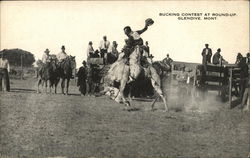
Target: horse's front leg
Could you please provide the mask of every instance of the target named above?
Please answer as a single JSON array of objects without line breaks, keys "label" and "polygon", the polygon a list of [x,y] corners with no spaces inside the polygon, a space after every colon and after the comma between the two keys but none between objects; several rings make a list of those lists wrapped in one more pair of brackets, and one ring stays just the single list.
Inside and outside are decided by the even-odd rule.
[{"label": "horse's front leg", "polygon": [[49,81],[49,93],[51,93],[51,88],[53,85],[52,86],[52,81],[51,80],[47,80]]},{"label": "horse's front leg", "polygon": [[45,93],[47,93],[47,88],[48,84],[47,83],[48,81],[46,79],[45,84]]},{"label": "horse's front leg", "polygon": [[61,81],[61,84],[62,94],[66,94],[64,92],[65,83],[65,81],[64,77]]},{"label": "horse's front leg", "polygon": [[70,79],[67,79],[66,86],[66,95],[68,95],[68,93],[69,83]]},{"label": "horse's front leg", "polygon": [[57,86],[60,80],[61,79],[55,81],[55,88],[54,91],[56,95],[57,92]]},{"label": "horse's front leg", "polygon": [[[127,106],[131,106],[130,105],[129,101],[126,100],[124,96],[124,90],[127,83],[129,77],[129,73],[124,73],[123,76],[123,78],[120,83],[119,93],[117,97],[116,96],[115,101],[119,103],[123,103]],[[125,70],[124,70],[124,72],[130,72]],[[123,68],[126,69],[126,68],[127,67]]]}]

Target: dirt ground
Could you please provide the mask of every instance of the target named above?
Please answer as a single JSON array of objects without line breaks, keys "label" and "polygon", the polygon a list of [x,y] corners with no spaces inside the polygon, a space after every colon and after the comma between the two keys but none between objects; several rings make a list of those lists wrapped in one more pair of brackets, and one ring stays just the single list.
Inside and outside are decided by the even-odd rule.
[{"label": "dirt ground", "polygon": [[150,111],[150,102],[140,101],[131,101],[132,104],[137,110],[131,112],[124,110],[124,105],[118,104],[104,96],[98,97],[84,97],[79,95],[78,88],[71,83],[69,96],[62,95],[60,89],[58,89],[59,94],[38,94],[35,92],[36,88],[36,81],[34,78],[23,80],[11,80],[11,92],[7,93],[0,92],[0,157],[64,157],[75,158],[79,157],[114,158],[159,158],[163,157],[176,158],[174,157],[183,158],[191,157],[200,158],[207,157],[226,158],[246,158],[250,150],[250,121],[249,112],[242,112],[239,108],[228,109],[226,104],[219,103],[212,100],[205,102],[195,102],[190,106],[183,107],[179,106],[178,99],[169,98],[169,103],[170,111],[166,113],[163,112],[164,106],[162,102],[157,102],[155,111]]}]

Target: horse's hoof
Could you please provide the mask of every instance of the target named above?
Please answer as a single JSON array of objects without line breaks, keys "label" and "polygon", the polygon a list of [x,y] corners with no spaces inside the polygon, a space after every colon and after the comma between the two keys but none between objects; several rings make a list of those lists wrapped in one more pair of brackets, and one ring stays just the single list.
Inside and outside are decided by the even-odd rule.
[{"label": "horse's hoof", "polygon": [[166,109],[162,112],[168,112],[168,109]]},{"label": "horse's hoof", "polygon": [[157,110],[154,108],[151,109],[152,113],[153,112]]},{"label": "horse's hoof", "polygon": [[131,106],[130,102],[129,101],[125,101],[124,104],[129,107]]}]

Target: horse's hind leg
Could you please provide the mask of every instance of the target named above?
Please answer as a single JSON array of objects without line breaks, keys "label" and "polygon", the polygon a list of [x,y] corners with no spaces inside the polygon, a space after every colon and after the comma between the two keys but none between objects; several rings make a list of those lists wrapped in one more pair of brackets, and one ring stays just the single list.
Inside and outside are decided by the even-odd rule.
[{"label": "horse's hind leg", "polygon": [[39,88],[40,85],[42,81],[40,77],[38,80],[37,87],[37,93],[40,93]]},{"label": "horse's hind leg", "polygon": [[[165,107],[165,110],[163,111],[168,111],[168,108],[165,97],[162,91],[160,84],[158,83],[153,79],[151,79],[152,86],[153,86],[155,90],[159,95],[162,99],[164,103]],[[153,102],[151,106],[152,110],[154,109],[154,105],[157,98],[158,100],[158,96]]]}]

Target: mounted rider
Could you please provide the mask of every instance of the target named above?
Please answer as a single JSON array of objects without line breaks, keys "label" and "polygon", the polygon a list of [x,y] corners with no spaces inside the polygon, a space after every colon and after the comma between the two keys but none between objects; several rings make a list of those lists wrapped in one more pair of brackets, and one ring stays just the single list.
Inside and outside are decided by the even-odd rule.
[{"label": "mounted rider", "polygon": [[145,22],[145,27],[141,30],[135,31],[131,31],[133,30],[129,27],[131,26],[126,26],[124,29],[124,33],[128,36],[128,40],[126,41],[126,45],[123,50],[124,50],[125,56],[123,57],[129,57],[131,53],[132,53],[134,49],[137,45],[141,47],[142,45],[143,47],[143,39],[139,36],[143,33],[149,28],[147,27],[151,25],[155,22],[151,19],[147,19]]},{"label": "mounted rider", "polygon": [[50,53],[49,49],[47,48],[44,52],[43,56],[42,57],[42,63],[45,64],[50,61],[51,57],[49,53]]},{"label": "mounted rider", "polygon": [[66,52],[65,53],[65,48],[64,44],[61,48],[62,51],[61,52],[57,54],[58,63],[60,66],[63,61],[64,63],[64,61],[68,56]]},{"label": "mounted rider", "polygon": [[46,64],[50,62],[51,61],[51,57],[49,53],[50,53],[49,49],[47,48],[44,52],[42,58],[42,64],[41,68],[40,68],[38,73],[39,73],[41,77],[44,72]]},{"label": "mounted rider", "polygon": [[[56,55],[58,62],[58,64],[59,68],[63,68],[61,67],[62,65],[65,61],[67,57],[69,57],[65,51],[65,47],[63,44],[61,48],[62,51]],[[72,74],[74,72],[71,72],[71,78],[73,79],[74,77]]]},{"label": "mounted rider", "polygon": [[[134,31],[133,32],[129,25],[124,28],[124,32],[128,37],[127,41],[126,39],[126,44],[123,49],[124,55],[123,59],[124,57],[126,60],[125,64],[129,65],[130,69],[130,73],[131,71],[129,78],[129,82],[135,80],[133,79],[137,78],[140,72],[140,66],[135,62],[131,62],[130,57],[131,53],[135,50],[136,46],[139,46],[139,50],[141,55],[142,55],[144,50],[143,49],[143,39],[139,36],[143,33],[149,28],[147,27],[151,25],[155,22],[150,18],[145,21],[145,26],[142,30]],[[141,62],[140,65],[143,63],[147,63],[147,62],[143,62],[139,61]],[[140,59],[144,59],[146,61],[146,59],[142,58]],[[145,64],[143,65],[147,65],[149,64]]]}]

